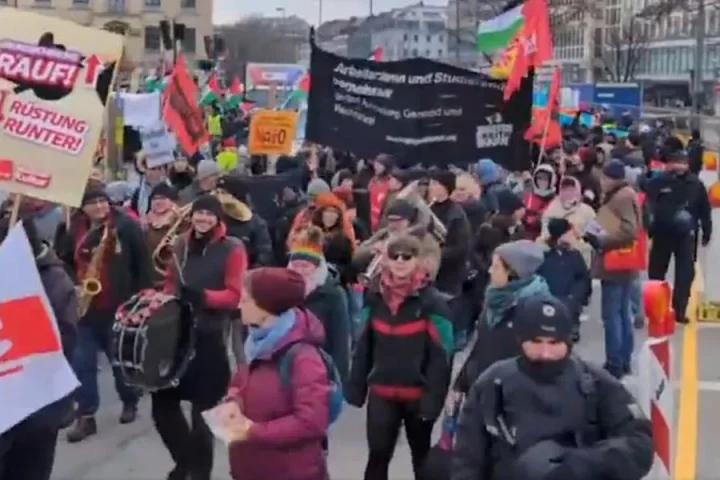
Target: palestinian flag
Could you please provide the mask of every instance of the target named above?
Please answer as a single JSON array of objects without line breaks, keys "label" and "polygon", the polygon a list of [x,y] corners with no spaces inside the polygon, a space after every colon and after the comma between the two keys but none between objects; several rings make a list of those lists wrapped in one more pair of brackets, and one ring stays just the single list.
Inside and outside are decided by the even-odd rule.
[{"label": "palestinian flag", "polygon": [[476,41],[476,50],[481,53],[490,54],[499,50],[505,49],[518,34],[523,26],[525,19],[523,13],[523,5],[521,4],[489,20],[482,23],[478,26]]},{"label": "palestinian flag", "polygon": [[[289,95],[285,99],[280,108],[281,109],[288,109],[288,105],[305,102],[307,101],[307,97],[310,89],[310,72],[307,72],[298,79]],[[367,59],[371,61],[382,61],[384,51],[382,47],[377,47]]]},{"label": "palestinian flag", "polygon": [[200,99],[200,104],[204,106],[211,105],[215,103],[220,99],[222,95],[222,91],[219,85],[216,75],[212,72],[207,83],[202,92]]},{"label": "palestinian flag", "polygon": [[244,90],[244,86],[237,77],[233,77],[230,85],[226,93],[226,104],[229,108],[233,109],[238,107],[242,103],[243,99]]},{"label": "palestinian flag", "polygon": [[144,90],[150,93],[158,91],[161,92],[166,88],[168,81],[170,77],[168,76],[162,78],[157,76],[152,75],[147,77],[144,82]]}]

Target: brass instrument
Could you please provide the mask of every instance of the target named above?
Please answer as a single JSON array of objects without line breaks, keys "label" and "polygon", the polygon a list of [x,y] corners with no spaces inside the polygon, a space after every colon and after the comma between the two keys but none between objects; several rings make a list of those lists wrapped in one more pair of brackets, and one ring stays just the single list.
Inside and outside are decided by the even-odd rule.
[{"label": "brass instrument", "polygon": [[172,249],[179,234],[180,229],[188,220],[192,207],[192,202],[178,209],[175,214],[175,219],[166,233],[155,248],[152,254],[152,261],[154,270],[160,275],[164,275],[168,265],[172,259]]},{"label": "brass instrument", "polygon": [[[172,249],[183,225],[189,221],[193,203],[190,203],[178,209],[175,215],[175,219],[165,235],[154,250],[152,254],[153,267],[158,274],[164,275],[166,269],[172,260]],[[248,221],[252,216],[251,210],[242,202],[231,195],[221,190],[216,190],[211,193],[217,197],[220,201],[224,214],[233,219],[240,221]]]},{"label": "brass instrument", "polygon": [[[92,251],[90,260],[78,287],[78,307],[80,318],[86,314],[93,299],[102,292],[103,286],[100,280],[100,270],[109,244],[114,238],[110,231],[110,227],[105,226],[101,237],[98,244]],[[84,239],[88,239],[90,234],[93,230],[92,229]]]}]

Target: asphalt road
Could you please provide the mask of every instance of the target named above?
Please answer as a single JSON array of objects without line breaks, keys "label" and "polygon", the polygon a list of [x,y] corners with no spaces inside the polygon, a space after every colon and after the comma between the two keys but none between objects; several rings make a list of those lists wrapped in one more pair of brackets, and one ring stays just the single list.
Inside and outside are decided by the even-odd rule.
[{"label": "asphalt road", "polygon": [[[672,340],[674,356],[672,371],[676,411],[683,410],[683,428],[677,429],[677,420],[673,418],[673,448],[677,471],[674,480],[715,479],[720,471],[720,458],[717,454],[714,442],[720,437],[720,417],[714,410],[720,402],[720,372],[717,368],[717,353],[720,348],[720,328],[716,325],[701,324],[696,327],[679,327]],[[98,418],[99,434],[80,444],[69,445],[62,436],[58,450],[53,480],[162,480],[172,466],[171,461],[154,430],[150,418],[148,398],[142,400],[139,420],[131,425],[118,425],[120,408],[107,365],[100,374],[102,405]],[[362,478],[366,456],[364,411],[347,406],[341,418],[331,431],[330,466],[332,480],[358,480]],[[599,363],[604,361],[603,329],[600,319],[599,289],[596,288],[586,321],[582,324],[582,339],[576,349],[583,358]],[[699,255],[706,267],[703,276],[706,299],[720,291],[720,239]],[[409,480],[413,479],[407,444],[401,439],[392,465],[391,476],[394,480]],[[217,443],[214,475],[216,480],[229,480],[227,456],[225,449]],[[631,391],[636,392],[636,377],[627,377],[626,383]],[[645,339],[644,331],[636,331],[636,349]],[[714,213],[715,225],[720,225],[720,214]],[[707,173],[705,180],[708,184],[716,177]]]}]

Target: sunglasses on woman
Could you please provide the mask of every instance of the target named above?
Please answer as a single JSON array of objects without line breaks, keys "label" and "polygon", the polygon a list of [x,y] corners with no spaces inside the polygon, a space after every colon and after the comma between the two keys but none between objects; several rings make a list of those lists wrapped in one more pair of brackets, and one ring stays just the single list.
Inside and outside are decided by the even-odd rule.
[{"label": "sunglasses on woman", "polygon": [[389,258],[394,261],[398,261],[400,260],[405,261],[409,261],[414,258],[415,258],[416,255],[412,253],[406,252],[394,252],[388,254]]}]

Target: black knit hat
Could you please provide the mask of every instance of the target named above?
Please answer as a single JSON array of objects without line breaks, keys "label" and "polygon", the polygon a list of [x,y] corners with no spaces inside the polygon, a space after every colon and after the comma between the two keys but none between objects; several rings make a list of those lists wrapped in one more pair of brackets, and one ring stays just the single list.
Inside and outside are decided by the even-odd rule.
[{"label": "black knit hat", "polygon": [[109,196],[103,186],[89,185],[84,192],[81,205],[84,206],[90,203],[99,199],[103,199],[109,202],[110,200]]},{"label": "black knit hat", "polygon": [[150,196],[150,201],[155,197],[161,197],[166,198],[173,201],[179,201],[179,196],[178,191],[172,186],[164,182],[161,182],[152,189]]},{"label": "black knit hat", "polygon": [[429,173],[430,179],[435,181],[444,186],[448,193],[451,194],[455,190],[456,186],[456,175],[450,171],[440,170],[436,170]]},{"label": "black knit hat", "polygon": [[416,207],[411,203],[407,200],[403,199],[395,199],[389,206],[386,212],[386,217],[399,217],[403,219],[407,220],[411,222],[415,220],[418,212]]},{"label": "black knit hat", "polygon": [[572,224],[565,218],[551,218],[548,222],[548,232],[550,236],[551,240],[556,241],[563,235],[572,229]]},{"label": "black knit hat", "polygon": [[521,342],[531,340],[540,337],[549,337],[570,344],[572,335],[573,323],[570,313],[564,303],[552,296],[544,296],[540,295],[531,297],[520,302],[516,308],[514,316],[516,323],[516,328]]},{"label": "black knit hat", "polygon": [[217,188],[224,190],[238,200],[244,202],[246,201],[247,193],[247,189],[244,181],[241,177],[234,175],[225,175],[218,180],[217,184]]},{"label": "black knit hat", "polygon": [[498,190],[496,195],[498,211],[499,214],[508,216],[525,207],[522,199],[520,196],[508,189]]},{"label": "black knit hat", "polygon": [[219,219],[223,219],[223,211],[222,206],[220,201],[215,195],[206,194],[199,197],[193,202],[192,207],[192,212],[203,210],[207,211],[215,215]]}]

